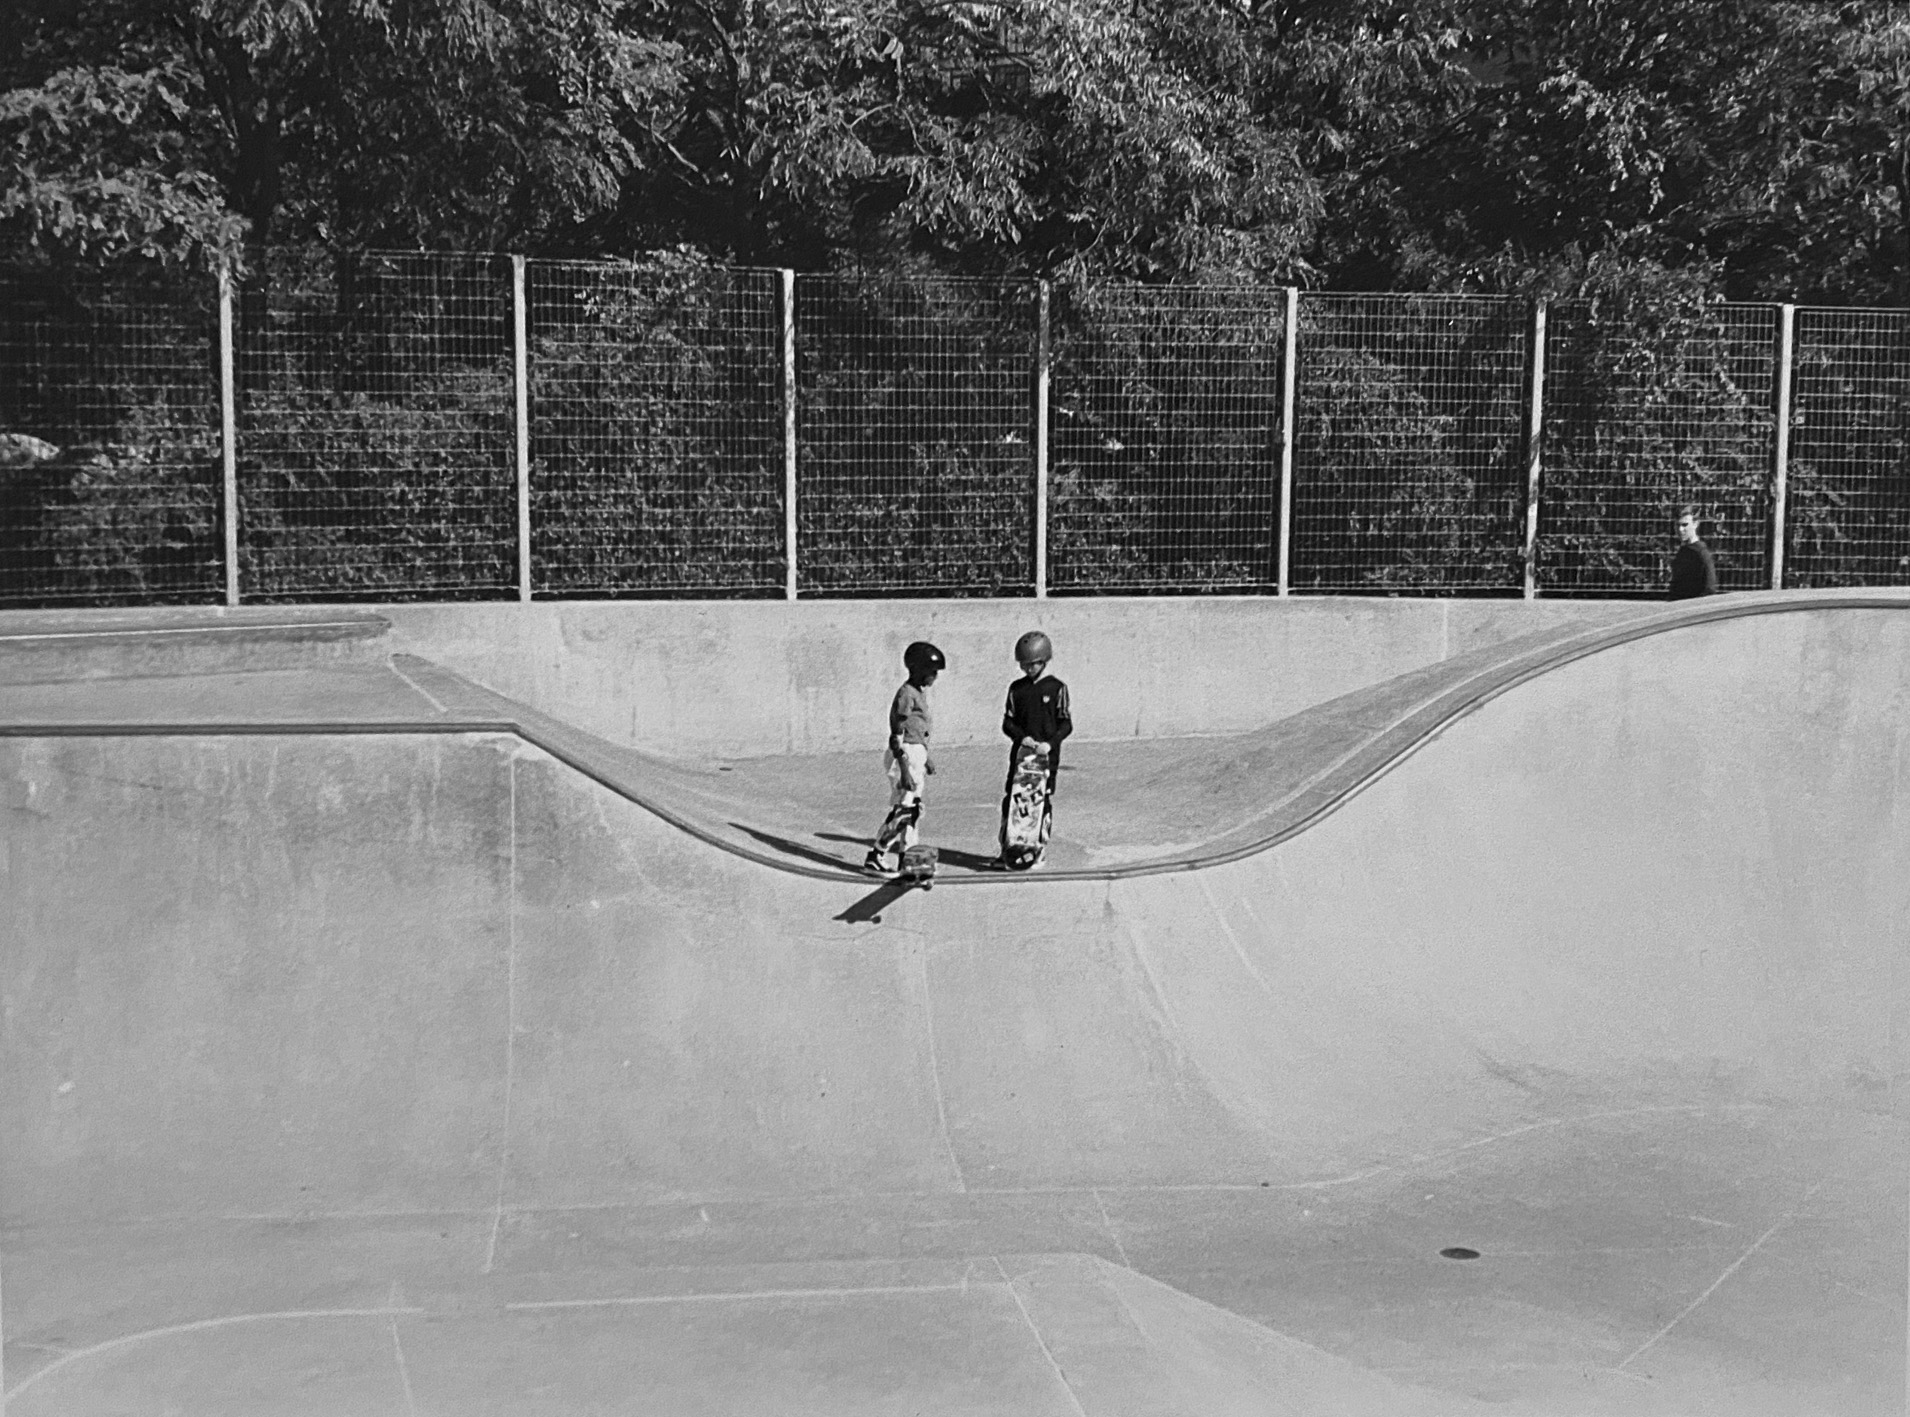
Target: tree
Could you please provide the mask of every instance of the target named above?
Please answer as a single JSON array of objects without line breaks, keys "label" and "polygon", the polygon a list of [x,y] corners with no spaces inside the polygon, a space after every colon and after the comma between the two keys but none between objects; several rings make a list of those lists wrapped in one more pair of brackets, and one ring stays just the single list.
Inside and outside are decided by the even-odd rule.
[{"label": "tree", "polygon": [[1901,6],[1887,3],[1803,4],[1772,0],[1496,0],[1452,16],[1467,75],[1413,117],[1390,146],[1355,133],[1347,175],[1315,258],[1335,284],[1386,287],[1514,289],[1560,279],[1596,256],[1638,261],[1641,269],[1687,268],[1714,272],[1716,292],[1742,299],[1879,300],[1910,295],[1910,246],[1903,237],[1908,40]]},{"label": "tree", "polygon": [[681,240],[746,261],[924,263],[974,271],[1089,269],[1155,276],[1290,265],[1313,213],[1312,190],[1290,144],[1257,128],[1238,97],[1208,84],[1170,6],[1131,6],[1100,0],[957,4],[938,0],[656,0],[638,17],[642,35],[682,46],[681,85],[665,119],[633,132],[633,143],[654,156],[599,244],[659,245]]},{"label": "tree", "polygon": [[1783,97],[1766,111],[1759,143],[1739,143],[1753,158],[1750,206],[1760,217],[1739,259],[1749,287],[1768,297],[1799,298],[1823,303],[1910,302],[1910,20],[1899,3],[1781,6],[1787,35],[1784,50],[1769,61],[1769,90]]},{"label": "tree", "polygon": [[14,0],[19,18],[0,42],[0,244],[97,257],[229,252],[239,239],[363,246],[501,247],[575,255],[629,255],[681,246],[736,262],[1205,280],[1278,278],[1347,289],[1525,289],[1605,257],[1714,272],[1718,291],[1746,298],[1910,299],[1910,22],[1893,0],[783,0]]},{"label": "tree", "polygon": [[618,0],[50,0],[28,0],[24,22],[0,58],[0,137],[15,159],[0,191],[0,218],[16,243],[96,258],[131,252],[163,256],[230,252],[242,232],[255,241],[319,239],[347,244],[497,244],[575,220],[612,201],[637,156],[617,125],[672,85],[671,50],[620,30]]}]

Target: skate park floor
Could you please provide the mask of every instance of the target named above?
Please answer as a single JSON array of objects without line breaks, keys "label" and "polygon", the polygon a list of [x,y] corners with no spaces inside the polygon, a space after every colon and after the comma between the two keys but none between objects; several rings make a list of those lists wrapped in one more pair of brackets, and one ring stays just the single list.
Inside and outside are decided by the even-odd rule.
[{"label": "skate park floor", "polygon": [[[1640,635],[1741,629],[1721,608],[1555,632],[1401,678],[1250,736],[1070,743],[1050,871],[984,871],[1006,758],[1003,746],[938,749],[924,839],[942,845],[946,885],[930,897],[859,878],[884,799],[879,753],[666,761],[571,728],[416,659],[0,684],[9,758],[8,1133],[31,1139],[7,1175],[0,1242],[5,1411],[39,1413],[1893,1413],[1904,1410],[1910,1130],[1902,1100],[1901,875],[1905,817],[1892,798],[1846,824],[1830,795],[1773,788],[1869,873],[1830,883],[1850,911],[1830,932],[1848,956],[1828,976],[1783,954],[1785,928],[1719,966],[1758,912],[1722,921],[1688,972],[1621,976],[1607,995],[1572,963],[1613,943],[1593,920],[1569,918],[1533,957],[1505,954],[1504,908],[1483,884],[1452,907],[1460,924],[1437,924],[1424,881],[1514,852],[1452,848],[1404,895],[1427,916],[1400,928],[1463,933],[1469,909],[1491,958],[1430,961],[1414,990],[1397,959],[1353,957],[1384,853],[1361,850],[1346,898],[1318,888],[1374,818],[1386,844],[1472,829],[1454,786],[1476,781],[1518,736],[1486,710]],[[672,1101],[685,1155],[668,1173],[623,1160],[586,1186],[566,1132],[628,1083],[630,1060],[607,1042],[567,1112],[523,1059],[490,1087],[496,1036],[580,1047],[597,960],[547,984],[530,962],[537,940],[649,940],[649,914],[670,915],[689,942],[749,935],[748,950],[882,946],[919,969],[942,1029],[922,1155],[899,1162],[805,1121],[820,1104],[764,1090],[703,1108],[693,1088]],[[1232,1054],[1201,1037],[1190,972],[1210,943],[1262,981],[1284,962],[1310,1029],[1282,1064],[1320,1095],[1295,1113],[1337,1139],[1244,1151],[1173,1121]],[[1010,1037],[1066,1072],[1047,1034],[1081,1029],[1069,1046],[1123,1033],[1120,1010],[1043,1012],[1041,991],[1061,997],[1075,953],[1099,954],[1085,915],[1119,918],[1148,1016],[1171,1014],[1190,1059],[1147,1053],[1141,1073],[1174,1071],[1161,1109],[1088,1157],[1056,1078],[1002,1063]],[[249,914],[247,839],[326,865],[424,853],[489,752],[509,755],[509,927],[457,891],[381,894],[375,873]],[[466,1085],[503,1113],[450,1148],[478,1158],[438,1191],[384,1180],[435,1127],[375,1067],[347,1080],[291,1042],[299,1016],[375,995],[392,1011],[358,1058],[381,1059],[394,1018],[423,1025],[448,1063],[401,1074],[457,1113]],[[312,961],[249,987],[257,1019],[206,1008],[212,992],[166,996],[177,1016],[155,1020],[95,972],[85,954],[151,930],[208,970],[311,934]],[[1507,1003],[1628,1038],[1628,999],[1710,1073],[1608,1071],[1503,1051]],[[494,1005],[407,987],[413,943],[511,940],[511,1023],[464,1046],[461,1026]],[[197,1077],[214,1097],[255,1071],[265,1099],[219,1120],[182,1105],[123,1125],[87,1096],[108,1078]],[[697,986],[683,1037],[754,1004],[747,1026],[796,1040],[829,1036],[814,994]],[[1323,913],[1352,919],[1305,963],[1247,934],[1280,872]],[[1704,1012],[1765,981],[1808,1007],[1737,1052]],[[896,1062],[858,1036],[829,1058],[869,1077],[829,1082],[885,1112]],[[593,835],[640,844],[618,925],[586,925],[611,872]],[[1764,819],[1710,798],[1722,848],[1754,880],[1772,849],[1732,835]],[[361,998],[323,954],[363,937],[391,974]],[[1614,884],[1689,932],[1646,870]],[[1405,997],[1398,1024],[1369,1028],[1373,979]],[[1618,753],[1664,707],[1642,693]],[[1557,691],[1588,714],[1614,680]],[[1567,767],[1540,758],[1539,787],[1569,795]],[[1858,696],[1808,664],[1825,704]],[[694,973],[690,959],[656,950],[657,969]]]},{"label": "skate park floor", "polygon": [[7,1238],[11,1413],[257,1413],[891,1412],[1028,1413],[1892,1413],[1902,1408],[1903,1250],[1876,1218],[1901,1213],[1902,1123],[1862,1125],[1750,1106],[1734,1114],[1632,1109],[1321,1189],[1066,1190],[593,1208],[514,1216],[497,1236],[490,1213],[245,1218],[11,1231]]}]

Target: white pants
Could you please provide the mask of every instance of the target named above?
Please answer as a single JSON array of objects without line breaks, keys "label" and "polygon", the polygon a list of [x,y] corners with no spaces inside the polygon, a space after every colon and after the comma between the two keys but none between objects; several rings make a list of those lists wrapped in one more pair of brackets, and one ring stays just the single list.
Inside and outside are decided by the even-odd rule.
[{"label": "white pants", "polygon": [[881,852],[899,851],[917,844],[923,785],[926,778],[927,748],[924,744],[905,743],[901,745],[902,758],[890,751],[886,760],[887,775],[891,786],[890,809],[876,837],[875,850]]}]

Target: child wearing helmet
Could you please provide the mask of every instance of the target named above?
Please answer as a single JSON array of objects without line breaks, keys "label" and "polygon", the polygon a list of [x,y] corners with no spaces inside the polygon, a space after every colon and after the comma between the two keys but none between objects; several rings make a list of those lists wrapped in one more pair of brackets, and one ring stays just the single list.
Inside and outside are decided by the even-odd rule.
[{"label": "child wearing helmet", "polygon": [[865,869],[878,874],[891,874],[884,858],[892,853],[896,855],[917,843],[926,777],[936,772],[928,747],[932,723],[927,692],[946,665],[945,655],[930,642],[919,641],[909,644],[903,656],[908,678],[898,689],[891,704],[885,765],[891,788],[890,807],[864,863]]},{"label": "child wearing helmet", "polygon": [[1041,807],[1038,839],[1031,865],[1041,865],[1052,828],[1052,800],[1058,780],[1062,743],[1073,731],[1068,688],[1063,681],[1046,673],[1054,649],[1048,636],[1036,630],[1019,637],[1014,653],[1022,675],[1008,686],[1002,729],[1011,742],[1000,842],[1002,865],[1014,866],[1009,839],[1008,801],[1013,792],[1018,758],[1026,748],[1045,757],[1047,784]]}]

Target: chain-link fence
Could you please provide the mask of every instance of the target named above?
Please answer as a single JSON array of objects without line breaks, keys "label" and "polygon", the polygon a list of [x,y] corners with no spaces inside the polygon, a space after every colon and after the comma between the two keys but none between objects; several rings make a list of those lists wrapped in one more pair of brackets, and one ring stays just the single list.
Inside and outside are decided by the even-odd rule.
[{"label": "chain-link fence", "polygon": [[780,592],[785,582],[781,280],[775,271],[711,271],[695,267],[539,261],[527,264],[534,589],[556,595],[732,596]]},{"label": "chain-link fence", "polygon": [[211,599],[224,585],[216,301],[211,280],[158,271],[138,280],[74,279],[24,272],[0,276],[0,434],[9,435],[0,454],[0,604],[49,607],[106,603],[161,603]]},{"label": "chain-link fence", "polygon": [[961,596],[1027,593],[1032,589],[1035,477],[1032,385],[1037,329],[1034,286],[959,280],[920,280],[816,276],[798,278],[796,296],[798,512],[798,572],[801,591],[819,594],[931,594]]},{"label": "chain-link fence", "polygon": [[1048,562],[1050,588],[1063,593],[1254,592],[1274,588],[1278,574],[1281,384],[1286,299],[1279,289],[1189,289],[1118,286],[1085,291],[1057,290],[1050,318],[1052,349]]},{"label": "chain-link fence", "polygon": [[1522,445],[1525,377],[1528,363],[1525,308],[1517,302],[1469,297],[1322,295],[1303,299],[1299,332],[1292,546],[1293,588],[1327,592],[1456,593],[1515,590],[1522,583]]},{"label": "chain-link fence", "polygon": [[510,593],[517,583],[511,278],[508,258],[448,255],[272,252],[241,294],[238,338],[242,581],[247,593],[262,599],[443,597]]},{"label": "chain-link fence", "polygon": [[[1546,309],[1541,437],[1527,449],[1534,308],[1522,301],[1473,297],[1305,294],[1293,332],[1281,290],[1013,284],[724,270],[670,256],[630,264],[446,255],[269,251],[235,289],[227,351],[214,281],[171,271],[72,281],[19,272],[0,279],[0,605],[38,606],[216,600],[226,591],[220,365],[232,357],[239,592],[249,599],[778,595],[794,580],[801,595],[1272,593],[1284,560],[1293,591],[1340,594],[1518,594],[1525,579],[1528,454],[1539,460],[1535,585],[1546,596],[1661,595],[1681,503],[1697,505],[1727,590],[1771,584],[1779,434],[1787,447],[1786,584],[1910,583],[1910,310],[1799,310],[1786,364],[1778,306],[1557,302]],[[1792,414],[1782,430],[1775,415],[1787,368]]]},{"label": "chain-link fence", "polygon": [[1724,590],[1750,589],[1769,585],[1770,489],[1774,453],[1777,310],[1770,306],[1718,305],[1614,311],[1577,301],[1553,304],[1548,315],[1538,559],[1539,584],[1547,594],[1613,596],[1662,594],[1677,543],[1672,524],[1681,504],[1695,505]]},{"label": "chain-link fence", "polygon": [[1786,583],[1804,587],[1910,583],[1910,312],[1898,310],[1802,309],[1796,314],[1795,369],[1788,482]]}]

